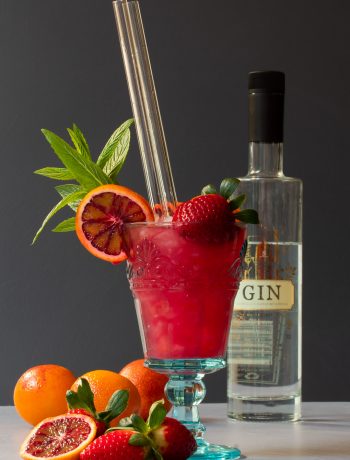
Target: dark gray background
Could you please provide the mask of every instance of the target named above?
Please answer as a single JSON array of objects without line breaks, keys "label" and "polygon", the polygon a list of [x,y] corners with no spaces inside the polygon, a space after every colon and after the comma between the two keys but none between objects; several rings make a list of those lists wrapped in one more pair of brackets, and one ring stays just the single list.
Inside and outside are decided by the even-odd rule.
[{"label": "dark gray background", "polygon": [[[305,400],[349,400],[349,321],[348,180],[349,85],[350,77],[349,50],[349,25],[350,3],[346,1],[214,0],[147,0],[141,4],[179,198],[186,199],[197,193],[204,184],[245,173],[247,158],[247,72],[258,69],[285,70],[287,78],[285,172],[305,180],[303,359],[304,382],[303,395]],[[1,158],[0,243],[1,265],[0,292],[0,404],[11,404],[13,385],[24,370],[39,363],[59,363],[77,373],[98,368],[118,370],[127,362],[142,355],[134,309],[123,266],[115,267],[94,258],[84,250],[73,234],[53,234],[46,230],[34,248],[29,245],[46,212],[59,200],[51,180],[31,174],[34,169],[58,163],[39,130],[44,127],[63,135],[65,128],[75,122],[83,129],[96,156],[113,129],[131,115],[131,111],[111,2],[99,0],[32,0],[26,1],[0,0],[0,108]],[[133,145],[121,181],[143,193],[144,187],[134,131]],[[225,371],[207,377],[208,401],[224,401],[226,389]],[[64,211],[49,227],[65,217]]]}]

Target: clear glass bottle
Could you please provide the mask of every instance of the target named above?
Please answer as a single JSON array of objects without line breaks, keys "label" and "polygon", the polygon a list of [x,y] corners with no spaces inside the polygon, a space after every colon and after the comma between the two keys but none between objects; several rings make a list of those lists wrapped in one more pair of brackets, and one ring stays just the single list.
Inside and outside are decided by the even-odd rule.
[{"label": "clear glass bottle", "polygon": [[248,197],[245,207],[257,209],[261,225],[248,225],[248,243],[244,266],[243,277],[235,304],[228,350],[228,416],[234,419],[256,421],[294,421],[300,419],[301,389],[301,316],[302,294],[302,184],[301,180],[284,176],[283,170],[283,141],[284,73],[270,71],[266,72],[253,72],[249,74],[249,166],[247,176],[242,178],[237,194],[246,193]]}]

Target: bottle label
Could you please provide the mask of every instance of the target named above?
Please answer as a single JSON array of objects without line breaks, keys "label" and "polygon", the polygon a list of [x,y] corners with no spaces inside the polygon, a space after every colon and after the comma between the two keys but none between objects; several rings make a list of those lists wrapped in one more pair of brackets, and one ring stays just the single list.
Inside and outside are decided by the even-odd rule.
[{"label": "bottle label", "polygon": [[[244,321],[234,318],[231,324],[231,336],[229,344],[228,364],[235,364],[255,366],[271,366],[273,363],[273,341],[274,333],[272,320],[258,320],[252,319]],[[257,377],[254,378],[250,370],[247,371],[248,377],[242,375],[240,380],[257,380]],[[240,372],[245,374],[244,370]]]},{"label": "bottle label", "polygon": [[235,300],[234,307],[234,311],[249,310],[291,310],[295,301],[294,286],[291,280],[261,280],[247,279],[241,281],[238,293]]}]

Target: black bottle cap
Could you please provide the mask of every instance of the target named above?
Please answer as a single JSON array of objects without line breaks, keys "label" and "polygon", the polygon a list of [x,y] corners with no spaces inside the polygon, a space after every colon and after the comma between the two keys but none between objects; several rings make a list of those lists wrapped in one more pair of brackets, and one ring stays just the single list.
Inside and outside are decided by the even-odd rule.
[{"label": "black bottle cap", "polygon": [[249,73],[248,83],[249,97],[249,142],[259,142],[274,143],[283,142],[283,125],[284,103],[285,81],[285,76],[283,72],[275,71],[257,71]]},{"label": "black bottle cap", "polygon": [[285,94],[285,73],[278,71],[255,71],[249,73],[248,88],[250,93],[255,92],[261,92],[272,93]]}]

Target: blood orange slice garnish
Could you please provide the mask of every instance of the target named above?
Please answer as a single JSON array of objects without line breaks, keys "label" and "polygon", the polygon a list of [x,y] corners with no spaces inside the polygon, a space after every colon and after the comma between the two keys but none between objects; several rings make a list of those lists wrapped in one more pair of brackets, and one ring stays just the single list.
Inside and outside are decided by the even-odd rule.
[{"label": "blood orange slice garnish", "polygon": [[109,262],[116,263],[124,261],[127,257],[124,250],[123,233],[123,224],[136,222],[153,221],[154,217],[152,210],[148,202],[141,196],[132,190],[126,187],[113,184],[108,184],[96,188],[89,192],[82,200],[77,211],[76,218],[76,232],[80,241],[87,250],[95,256]]},{"label": "blood orange slice garnish", "polygon": [[44,460],[77,460],[81,451],[94,440],[96,433],[96,424],[92,418],[84,415],[63,415],[56,417],[45,419],[34,428],[22,444],[20,451],[21,458],[27,460],[35,460],[39,459]]}]

